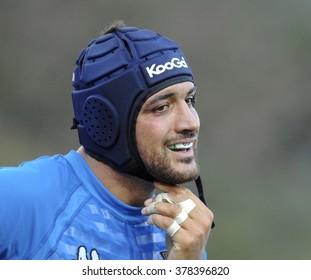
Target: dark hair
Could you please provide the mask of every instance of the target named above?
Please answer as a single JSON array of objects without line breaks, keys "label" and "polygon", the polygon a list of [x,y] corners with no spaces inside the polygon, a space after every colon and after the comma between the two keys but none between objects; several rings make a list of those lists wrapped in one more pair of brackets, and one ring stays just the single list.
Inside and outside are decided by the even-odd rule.
[{"label": "dark hair", "polygon": [[126,25],[124,21],[122,20],[115,20],[111,25],[107,27],[103,30],[102,34],[107,34],[112,33],[119,29],[126,27]]}]

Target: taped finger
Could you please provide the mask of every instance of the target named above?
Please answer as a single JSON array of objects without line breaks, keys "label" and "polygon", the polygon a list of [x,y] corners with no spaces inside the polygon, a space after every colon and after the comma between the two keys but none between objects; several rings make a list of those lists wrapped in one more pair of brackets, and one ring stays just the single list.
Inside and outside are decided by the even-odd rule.
[{"label": "taped finger", "polygon": [[186,200],[178,203],[181,208],[188,214],[196,207],[196,205],[190,198]]},{"label": "taped finger", "polygon": [[182,210],[174,219],[179,225],[181,224],[189,217],[186,212],[182,209]]},{"label": "taped finger", "polygon": [[149,215],[156,214],[160,213],[159,212],[156,207],[156,203],[158,202],[153,202],[147,207],[147,211]]},{"label": "taped finger", "polygon": [[169,236],[172,237],[176,234],[177,231],[181,228],[179,224],[174,220],[173,222],[166,231]]},{"label": "taped finger", "polygon": [[156,198],[156,202],[162,202],[166,200],[167,202],[171,204],[175,204],[176,202],[170,197],[168,193],[161,193],[157,195]]},{"label": "taped finger", "polygon": [[149,225],[153,225],[157,227],[157,226],[154,222],[152,218],[152,216],[150,216],[147,221],[147,222]]}]

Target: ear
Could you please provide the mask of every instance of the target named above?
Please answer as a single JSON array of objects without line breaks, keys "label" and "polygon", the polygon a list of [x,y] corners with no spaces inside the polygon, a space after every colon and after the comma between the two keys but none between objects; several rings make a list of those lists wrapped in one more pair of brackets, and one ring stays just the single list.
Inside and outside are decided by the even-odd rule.
[{"label": "ear", "polygon": [[119,135],[120,123],[118,114],[115,108],[111,102],[103,96],[95,94],[86,99],[82,111],[83,124],[88,135],[96,144],[102,147],[107,148],[111,147],[116,141]]}]

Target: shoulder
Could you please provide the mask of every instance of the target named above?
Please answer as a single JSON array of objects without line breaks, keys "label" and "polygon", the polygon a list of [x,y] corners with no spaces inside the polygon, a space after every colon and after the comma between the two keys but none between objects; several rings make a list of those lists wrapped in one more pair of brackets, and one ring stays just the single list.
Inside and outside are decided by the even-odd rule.
[{"label": "shoulder", "polygon": [[22,256],[26,256],[38,243],[47,233],[64,207],[65,202],[69,199],[74,189],[79,186],[79,182],[65,156],[57,155],[53,156],[46,156],[27,162],[25,162],[16,167],[4,167],[0,168],[0,224],[1,229],[0,234],[0,240],[5,240],[0,246],[0,260],[1,258],[1,252],[8,250],[13,254],[16,246]]},{"label": "shoulder", "polygon": [[69,186],[75,183],[77,180],[70,166],[64,156],[60,155],[56,155],[52,156],[43,156],[34,160],[23,163],[16,167],[0,167],[0,192],[2,197],[9,197],[13,195],[16,199],[19,195],[25,199],[30,196],[32,197],[38,195],[43,194],[47,195],[47,192],[52,191],[53,193],[57,193],[59,188],[63,185]]}]

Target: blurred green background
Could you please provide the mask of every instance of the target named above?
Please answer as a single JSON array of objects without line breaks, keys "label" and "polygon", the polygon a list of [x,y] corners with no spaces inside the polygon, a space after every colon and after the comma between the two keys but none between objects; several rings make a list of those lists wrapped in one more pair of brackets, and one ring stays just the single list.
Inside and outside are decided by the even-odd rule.
[{"label": "blurred green background", "polygon": [[151,29],[180,43],[195,74],[199,93],[197,108],[201,116],[200,163],[209,205],[214,212],[217,224],[211,235],[207,248],[210,259],[311,259],[311,207],[310,202],[311,188],[311,94],[311,0],[305,0],[227,0],[165,0],[152,1],[144,0],[131,1],[107,0],[0,0],[0,7],[0,165],[15,165],[45,154],[64,153],[79,147],[76,131],[69,130],[73,115],[71,103],[71,78],[75,60],[81,49],[115,19],[124,19],[128,25]]}]

